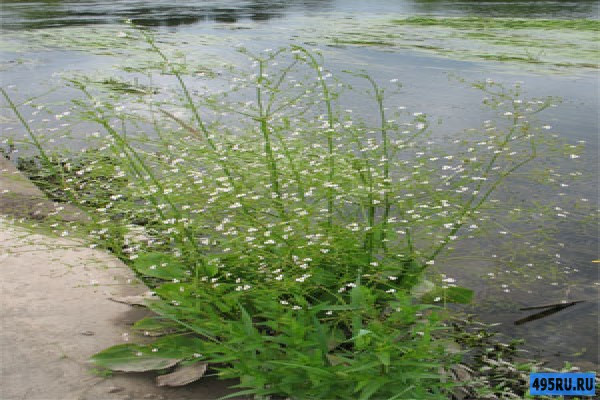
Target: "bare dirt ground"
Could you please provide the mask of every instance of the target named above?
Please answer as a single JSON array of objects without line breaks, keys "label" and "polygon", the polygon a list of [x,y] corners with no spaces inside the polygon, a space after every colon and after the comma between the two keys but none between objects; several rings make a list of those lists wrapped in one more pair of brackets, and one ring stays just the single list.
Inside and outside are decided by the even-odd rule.
[{"label": "bare dirt ground", "polygon": [[56,215],[66,220],[84,217],[75,215],[78,210],[67,208],[59,209],[47,199],[28,181],[17,173],[9,162],[0,157],[0,215],[0,248],[0,399],[5,400],[135,400],[139,399],[172,400],[214,400],[231,392],[225,387],[232,384],[206,377],[191,385],[179,388],[163,388],[155,386],[153,374],[116,374],[110,377],[95,375],[88,360],[91,355],[107,347],[127,341],[141,341],[129,329],[130,325],[141,317],[145,310],[109,300],[111,297],[137,295],[149,289],[137,280],[130,269],[108,253],[92,249],[75,240],[47,236],[16,225],[10,219],[15,217],[44,218],[46,214]]}]

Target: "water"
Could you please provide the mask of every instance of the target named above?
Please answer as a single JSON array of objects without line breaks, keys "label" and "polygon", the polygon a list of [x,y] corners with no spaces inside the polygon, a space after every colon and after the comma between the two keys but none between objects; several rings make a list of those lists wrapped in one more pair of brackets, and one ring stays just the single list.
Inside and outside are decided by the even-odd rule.
[{"label": "water", "polygon": [[[486,117],[479,109],[481,94],[448,79],[450,73],[471,80],[490,78],[508,84],[521,80],[528,96],[562,96],[563,103],[539,116],[554,130],[565,136],[570,143],[587,141],[587,149],[578,168],[593,174],[598,171],[598,69],[586,65],[597,56],[597,40],[579,32],[542,32],[534,50],[541,63],[503,62],[497,57],[487,61],[478,54],[495,44],[468,39],[464,31],[421,27],[399,28],[389,24],[390,19],[415,15],[504,17],[509,18],[598,19],[598,1],[446,1],[424,0],[388,1],[384,0],[228,1],[125,1],[3,1],[0,10],[1,23],[0,67],[3,88],[11,85],[11,92],[19,99],[45,94],[39,101],[55,102],[59,110],[74,94],[69,88],[54,89],[61,84],[60,76],[76,74],[103,77],[119,76],[148,83],[144,74],[131,71],[131,67],[149,62],[147,55],[136,43],[123,42],[119,35],[127,29],[122,22],[126,19],[155,30],[163,47],[208,71],[218,70],[223,63],[240,64],[242,60],[233,48],[240,44],[255,51],[295,43],[321,48],[332,71],[365,69],[381,83],[397,77],[404,85],[401,95],[392,99],[394,105],[403,105],[413,111],[425,111],[444,119],[443,132],[458,132],[464,128],[476,126]],[[485,240],[468,241],[443,259],[443,270],[477,292],[478,304],[472,310],[489,322],[502,322],[498,329],[511,337],[524,338],[535,355],[557,366],[568,360],[598,370],[598,268],[590,261],[598,259],[597,229],[576,219],[565,221],[556,218],[548,223],[550,241],[556,244],[560,258],[548,263],[548,268],[570,273],[553,278],[551,273],[540,280],[528,279],[527,255],[510,253],[515,247],[498,240],[502,236],[495,231]],[[558,302],[562,300],[587,300],[580,304],[549,317],[518,326],[511,324],[526,315],[519,307]],[[589,181],[564,189],[564,198],[575,201],[585,197],[593,204],[597,198],[597,187]],[[529,188],[515,181],[506,195],[534,199],[558,198],[559,193],[529,193]],[[495,50],[523,55],[533,51],[512,44]],[[4,136],[19,131],[8,119],[10,115],[3,109]],[[89,125],[67,126],[75,137],[89,133]],[[166,85],[173,80],[155,72],[151,83],[158,86]],[[499,33],[520,39],[539,33],[511,31]],[[385,40],[393,42],[370,46],[358,42]],[[53,119],[45,129],[60,127],[61,122]],[[582,61],[574,66],[564,66],[574,57]],[[35,126],[39,118],[28,111],[27,115]],[[574,55],[568,52],[581,46],[589,46]],[[553,47],[547,50],[542,46],[546,37]],[[363,105],[350,102],[347,106],[358,109]]]},{"label": "water", "polygon": [[563,18],[598,18],[598,3],[593,0],[563,1],[526,1],[494,0],[480,1],[416,0],[394,1],[377,0],[367,2],[360,0],[301,0],[297,1],[275,0],[236,1],[230,0],[196,2],[192,1],[168,1],[160,0],[149,3],[145,1],[127,0],[117,2],[105,1],[80,1],[76,0],[39,2],[35,1],[4,1],[2,5],[3,27],[13,29],[40,29],[63,26],[102,24],[119,22],[126,17],[141,25],[171,27],[209,22],[233,23],[251,21],[265,22],[274,19],[285,19],[298,14],[309,15],[333,12],[343,12],[357,15],[399,13],[412,15],[421,14],[447,16],[478,15],[488,17]]}]

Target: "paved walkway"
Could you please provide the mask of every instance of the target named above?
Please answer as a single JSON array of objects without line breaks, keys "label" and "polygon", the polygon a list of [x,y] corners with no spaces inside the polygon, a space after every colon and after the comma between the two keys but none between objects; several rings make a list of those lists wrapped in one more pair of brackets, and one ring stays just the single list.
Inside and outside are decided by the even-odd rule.
[{"label": "paved walkway", "polygon": [[[76,241],[46,236],[15,225],[10,221],[11,217],[43,218],[45,214],[56,214],[56,206],[49,201],[34,186],[15,171],[11,164],[0,157],[0,213],[8,216],[0,218],[0,399],[5,400],[134,400],[140,399],[187,400],[213,400],[228,393],[224,383],[209,377],[182,388],[158,388],[152,374],[117,374],[108,378],[93,375],[88,359],[91,355],[109,346],[137,338],[127,329],[147,311],[109,300],[109,297],[135,295],[147,291],[147,287],[138,281],[129,268],[108,253],[91,249]],[[68,220],[83,217],[74,215],[75,209],[58,210],[58,216]]]}]

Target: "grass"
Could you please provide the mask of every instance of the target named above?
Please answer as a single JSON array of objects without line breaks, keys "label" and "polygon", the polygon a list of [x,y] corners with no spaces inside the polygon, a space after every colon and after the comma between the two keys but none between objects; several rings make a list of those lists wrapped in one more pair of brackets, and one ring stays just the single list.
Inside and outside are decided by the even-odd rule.
[{"label": "grass", "polygon": [[[82,93],[72,109],[77,120],[95,124],[103,131],[98,147],[75,160],[59,160],[46,150],[4,90],[4,96],[40,151],[39,165],[48,173],[40,179],[60,188],[54,195],[88,209],[94,221],[84,227],[91,236],[123,258],[152,286],[158,298],[147,304],[158,316],[138,322],[139,329],[165,330],[165,334],[150,345],[124,344],[108,348],[91,358],[98,366],[121,371],[161,370],[175,361],[183,365],[200,362],[209,364],[221,378],[239,378],[240,393],[261,398],[280,396],[301,399],[447,399],[459,384],[442,372],[461,360],[447,349],[454,337],[445,322],[447,303],[470,301],[474,292],[456,285],[454,279],[427,272],[456,242],[478,232],[478,223],[503,210],[493,196],[514,174],[524,172],[540,155],[551,150],[534,116],[552,105],[552,99],[525,99],[518,86],[507,88],[487,80],[472,85],[486,95],[485,104],[498,112],[498,118],[448,144],[432,137],[426,114],[389,110],[388,99],[395,91],[361,72],[351,74],[365,83],[367,91],[355,91],[324,67],[320,54],[297,46],[246,54],[251,63],[251,72],[237,71],[222,91],[197,97],[177,64],[172,64],[153,37],[141,31],[149,49],[177,83],[179,104],[157,97],[142,101],[144,112],[117,105],[84,79],[69,82]],[[360,96],[373,104],[375,113],[362,118],[340,107],[345,96]],[[139,126],[153,136],[130,134]],[[142,239],[133,238],[131,232],[143,230]]]}]

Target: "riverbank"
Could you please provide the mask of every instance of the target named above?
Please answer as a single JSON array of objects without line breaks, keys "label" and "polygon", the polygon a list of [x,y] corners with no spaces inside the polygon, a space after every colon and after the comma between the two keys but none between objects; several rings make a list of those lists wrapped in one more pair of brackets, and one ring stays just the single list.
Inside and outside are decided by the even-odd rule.
[{"label": "riverbank", "polygon": [[5,400],[29,399],[46,400],[133,400],[142,399],[159,400],[216,399],[230,392],[226,388],[229,383],[206,378],[198,384],[176,389],[157,387],[151,375],[136,374],[105,376],[94,369],[88,360],[92,355],[109,346],[131,340],[139,342],[145,339],[131,330],[131,325],[148,313],[145,309],[132,307],[112,300],[145,293],[148,289],[127,266],[105,251],[90,248],[80,241],[45,235],[38,230],[24,227],[49,218],[70,221],[83,219],[81,211],[71,206],[53,203],[37,188],[5,159],[0,157],[0,236],[0,258],[2,287],[0,291],[1,314],[0,351],[2,357],[0,397]]}]

